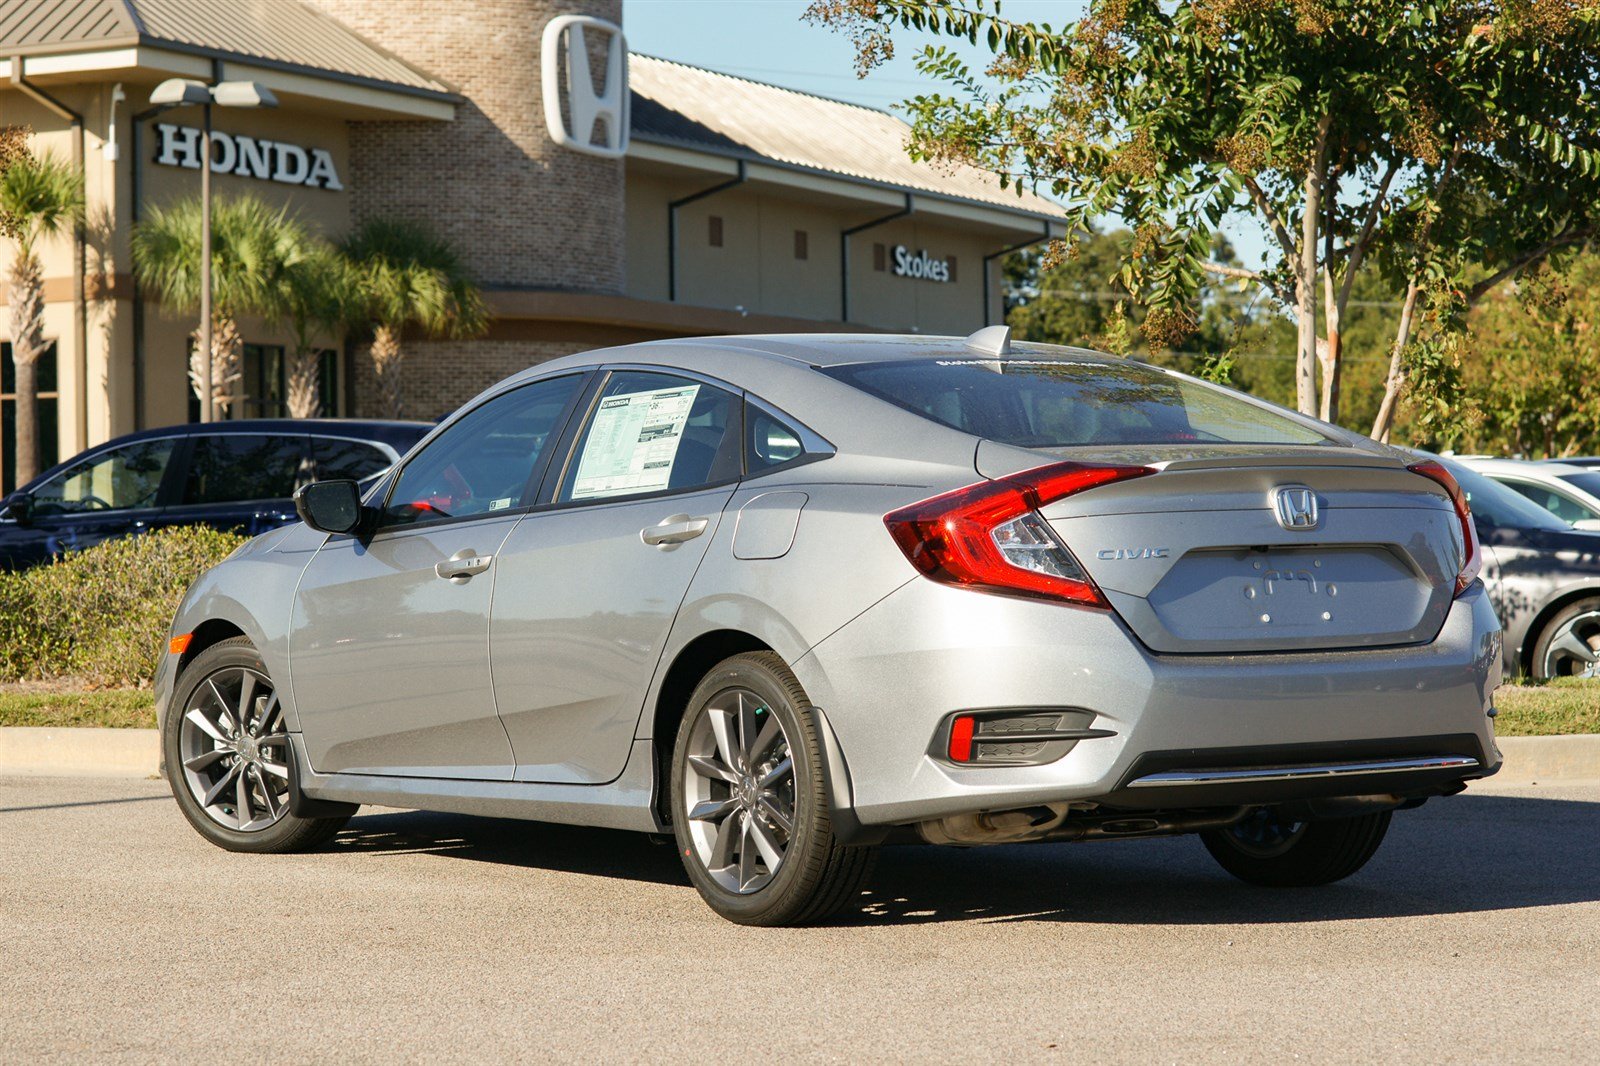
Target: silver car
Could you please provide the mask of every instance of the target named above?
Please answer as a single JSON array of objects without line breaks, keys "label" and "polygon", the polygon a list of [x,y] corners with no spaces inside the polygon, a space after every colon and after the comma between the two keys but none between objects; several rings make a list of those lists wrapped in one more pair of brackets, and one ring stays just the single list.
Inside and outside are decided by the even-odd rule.
[{"label": "silver car", "polygon": [[1392,815],[1499,769],[1491,722],[1501,667],[1500,629],[1477,575],[1480,555],[1465,499],[1446,470],[1233,392],[1149,365],[1076,349],[1012,343],[1000,327],[962,338],[824,335],[658,341],[561,358],[498,383],[436,428],[364,499],[351,482],[314,482],[297,497],[303,523],[257,537],[195,583],[179,609],[157,682],[166,767],[181,809],[204,837],[234,851],[284,852],[326,842],[363,803],[673,833],[690,879],[717,913],[747,925],[819,921],[857,898],[881,843],[922,842],[963,846],[1196,834],[1227,871],[1261,885],[1319,885],[1353,874],[1378,848]]}]

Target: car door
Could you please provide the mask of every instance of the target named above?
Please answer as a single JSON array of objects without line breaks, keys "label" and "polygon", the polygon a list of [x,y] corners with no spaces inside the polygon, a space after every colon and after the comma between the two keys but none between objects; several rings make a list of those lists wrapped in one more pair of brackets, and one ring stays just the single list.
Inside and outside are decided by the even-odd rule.
[{"label": "car door", "polygon": [[309,563],[296,593],[290,642],[292,687],[310,760],[317,771],[493,780],[512,778],[512,750],[496,711],[488,661],[490,598],[502,543],[520,518],[581,387],[583,375],[571,374],[535,382],[498,394],[453,421],[389,479],[370,535],[330,537]]},{"label": "car door", "polygon": [[87,548],[108,539],[145,531],[159,520],[180,437],[161,437],[135,441],[93,452],[31,490],[32,508],[26,520],[6,522],[5,553],[17,568],[45,561],[56,554]]},{"label": "car door", "polygon": [[311,479],[309,438],[302,434],[230,433],[197,433],[192,435],[180,485],[172,505],[159,517],[163,525],[202,525],[254,535],[296,519],[292,497],[297,487]]},{"label": "car door", "polygon": [[740,477],[741,400],[734,390],[673,372],[617,368],[597,384],[562,470],[551,470],[548,503],[523,517],[500,551],[490,629],[495,695],[516,759],[516,780],[600,784],[619,776],[627,759],[647,688],[680,605]]}]

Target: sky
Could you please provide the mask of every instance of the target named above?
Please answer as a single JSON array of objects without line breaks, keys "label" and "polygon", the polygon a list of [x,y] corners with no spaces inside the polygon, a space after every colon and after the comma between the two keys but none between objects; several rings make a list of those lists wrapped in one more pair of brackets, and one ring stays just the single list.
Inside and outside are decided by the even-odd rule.
[{"label": "sky", "polygon": [[[833,30],[801,22],[808,0],[623,0],[623,26],[630,50],[886,110],[912,96],[944,87],[940,82],[919,76],[911,58],[926,40],[904,31],[896,33],[897,56],[861,80],[854,74],[854,50],[847,37]],[[1006,0],[1004,14],[1011,19],[1059,25],[1079,17],[1086,5],[1075,0]],[[1224,226],[1242,261],[1258,267],[1265,249],[1265,236],[1251,223]],[[987,62],[988,50],[947,39],[980,71]]]}]

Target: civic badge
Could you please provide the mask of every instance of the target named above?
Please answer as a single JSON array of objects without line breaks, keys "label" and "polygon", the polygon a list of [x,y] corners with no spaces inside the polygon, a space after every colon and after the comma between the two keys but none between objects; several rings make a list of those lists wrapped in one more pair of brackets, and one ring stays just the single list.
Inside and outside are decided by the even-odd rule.
[{"label": "civic badge", "polygon": [[1278,523],[1282,528],[1292,531],[1307,531],[1317,528],[1320,520],[1316,493],[1310,488],[1301,484],[1277,487],[1273,493],[1274,509]]}]

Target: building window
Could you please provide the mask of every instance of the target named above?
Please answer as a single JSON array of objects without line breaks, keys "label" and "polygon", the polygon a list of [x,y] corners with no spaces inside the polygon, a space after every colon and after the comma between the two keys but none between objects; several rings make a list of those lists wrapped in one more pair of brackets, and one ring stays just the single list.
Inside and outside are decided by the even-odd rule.
[{"label": "building window", "polygon": [[873,248],[873,270],[877,272],[884,272],[887,268],[887,247],[882,243],[874,243]]},{"label": "building window", "polygon": [[709,243],[711,247],[723,247],[723,220],[721,216],[711,215],[708,220],[709,224]]},{"label": "building window", "polygon": [[794,230],[794,255],[797,260],[808,260],[808,234],[806,230]]},{"label": "building window", "polygon": [[[58,387],[56,346],[52,343],[39,358],[37,369],[38,404],[36,418],[39,435],[37,450],[39,472],[59,462],[58,441]],[[17,489],[15,460],[16,436],[15,368],[9,343],[0,343],[0,495]]]},{"label": "building window", "polygon": [[[242,349],[242,367],[239,399],[218,415],[224,419],[273,418],[290,418],[288,406],[288,356],[285,346],[279,345],[245,344]],[[336,417],[340,410],[340,362],[337,350],[323,349],[317,353],[320,360],[318,388],[322,417]],[[191,387],[189,394],[189,421],[200,421],[199,400]]]}]

